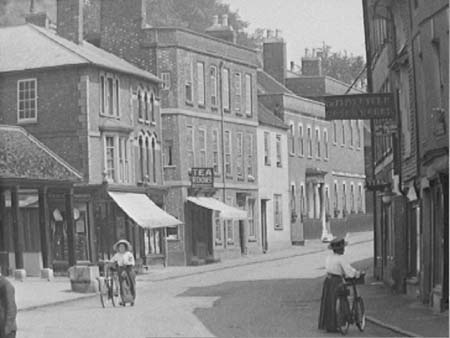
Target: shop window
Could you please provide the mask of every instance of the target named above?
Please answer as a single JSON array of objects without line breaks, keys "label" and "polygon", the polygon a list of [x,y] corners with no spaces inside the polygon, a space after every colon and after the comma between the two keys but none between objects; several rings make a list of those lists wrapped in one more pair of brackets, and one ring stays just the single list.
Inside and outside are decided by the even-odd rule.
[{"label": "shop window", "polygon": [[218,211],[214,211],[215,217],[214,216],[215,226],[215,244],[218,245],[222,245],[222,222],[219,216],[220,215]]},{"label": "shop window", "polygon": [[234,221],[230,219],[226,219],[228,220],[225,220],[226,225],[227,239],[227,244],[229,245],[233,245],[234,243]]}]

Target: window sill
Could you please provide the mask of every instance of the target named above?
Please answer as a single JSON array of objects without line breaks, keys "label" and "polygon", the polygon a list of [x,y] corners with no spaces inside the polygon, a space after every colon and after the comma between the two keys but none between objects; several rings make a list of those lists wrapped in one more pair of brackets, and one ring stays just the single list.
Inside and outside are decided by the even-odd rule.
[{"label": "window sill", "polygon": [[198,108],[205,109],[205,104],[203,103],[198,103]]},{"label": "window sill", "polygon": [[186,100],[185,103],[187,106],[193,107],[194,105],[195,104],[191,101]]},{"label": "window sill", "polygon": [[263,163],[266,165],[264,166],[271,166],[271,164],[272,163],[268,162]]},{"label": "window sill", "polygon": [[283,227],[279,226],[275,226],[274,229],[276,231],[280,231],[284,230]]},{"label": "window sill", "polygon": [[29,119],[31,120],[18,120],[18,122],[17,123],[21,125],[30,124],[36,124],[38,123],[37,119],[32,119],[34,120]]},{"label": "window sill", "polygon": [[176,165],[164,165],[163,168],[166,169],[172,169],[176,168]]},{"label": "window sill", "polygon": [[113,119],[120,120],[120,115],[113,115],[102,113],[100,111],[99,115],[102,117]]},{"label": "window sill", "polygon": [[312,159],[314,157],[310,156],[307,156],[308,159]]},{"label": "window sill", "polygon": [[215,245],[218,246],[223,246],[223,245],[222,241],[215,241]]},{"label": "window sill", "polygon": [[226,108],[222,109],[225,111],[223,112],[229,114],[230,113],[230,109]]},{"label": "window sill", "polygon": [[283,168],[283,167],[280,163],[280,166],[278,163],[276,167],[279,168]]},{"label": "window sill", "polygon": [[248,178],[247,181],[250,182],[255,182],[255,178]]},{"label": "window sill", "polygon": [[304,158],[304,154],[298,154],[298,157],[303,158]]},{"label": "window sill", "polygon": [[244,181],[244,177],[239,176],[237,179],[239,181],[243,182]]},{"label": "window sill", "polygon": [[151,120],[150,125],[155,126],[156,126],[156,121],[152,121]]},{"label": "window sill", "polygon": [[227,245],[234,246],[234,241],[227,241]]},{"label": "window sill", "polygon": [[291,152],[290,151],[289,156],[293,157],[294,155],[295,157],[295,153]]},{"label": "window sill", "polygon": [[138,122],[141,123],[145,123],[144,119],[140,118],[138,118]]},{"label": "window sill", "polygon": [[211,105],[211,110],[214,111],[218,111],[218,107],[213,105],[212,107]]},{"label": "window sill", "polygon": [[253,243],[257,242],[257,239],[254,237],[249,237],[248,240],[248,242]]},{"label": "window sill", "polygon": [[235,115],[238,116],[242,117],[243,116],[242,112],[239,111],[241,110],[235,110]]},{"label": "window sill", "polygon": [[233,179],[233,175],[229,174],[227,174],[224,176],[228,179]]}]

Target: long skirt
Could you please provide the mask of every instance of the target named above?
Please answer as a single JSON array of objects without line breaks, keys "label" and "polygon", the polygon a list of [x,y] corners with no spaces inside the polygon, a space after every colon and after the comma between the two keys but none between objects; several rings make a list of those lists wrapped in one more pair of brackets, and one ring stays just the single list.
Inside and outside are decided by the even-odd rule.
[{"label": "long skirt", "polygon": [[337,291],[343,281],[342,276],[332,275],[328,275],[324,281],[323,286],[320,309],[319,318],[318,328],[330,332],[337,332],[337,321],[335,308]]},{"label": "long skirt", "polygon": [[135,273],[132,266],[125,266],[119,268],[119,279],[121,296],[124,303],[134,303],[136,296],[136,290]]}]

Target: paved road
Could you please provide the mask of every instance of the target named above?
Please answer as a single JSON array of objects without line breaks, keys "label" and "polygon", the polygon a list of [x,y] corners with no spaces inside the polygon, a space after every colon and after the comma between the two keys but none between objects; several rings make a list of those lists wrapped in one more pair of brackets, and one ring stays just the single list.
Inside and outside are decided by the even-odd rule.
[{"label": "paved road", "polygon": [[[149,281],[141,278],[138,282],[138,298],[134,307],[101,309],[98,298],[87,299],[52,307],[20,312],[18,320],[20,329],[18,338],[87,337],[208,337],[214,336],[225,337],[269,337],[334,336],[317,330],[318,309],[324,270],[323,264],[326,253],[317,253],[309,255],[238,267],[191,276],[156,282]],[[372,254],[372,246],[367,243],[349,247],[347,254],[350,261],[364,265]],[[396,336],[391,332],[368,323],[365,333],[360,333],[354,326],[350,330],[349,336]]]}]

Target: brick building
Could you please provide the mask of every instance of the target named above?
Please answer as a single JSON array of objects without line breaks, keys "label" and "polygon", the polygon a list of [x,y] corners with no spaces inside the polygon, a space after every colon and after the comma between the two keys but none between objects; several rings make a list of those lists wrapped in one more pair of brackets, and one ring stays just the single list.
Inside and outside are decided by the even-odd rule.
[{"label": "brick building", "polygon": [[[305,238],[330,237],[328,232],[340,234],[347,232],[346,223],[335,220],[351,218],[358,214],[366,213],[364,187],[365,176],[364,169],[364,149],[363,126],[360,121],[353,121],[334,123],[325,120],[325,108],[322,102],[303,97],[287,88],[283,83],[288,83],[287,78],[285,43],[281,38],[269,36],[263,47],[264,71],[258,71],[258,100],[272,111],[288,125],[289,180],[292,242],[300,245]],[[314,88],[314,82],[310,87],[315,96],[325,96],[323,85]],[[320,68],[320,60],[315,59],[315,66]],[[342,83],[340,89],[344,91],[345,87]],[[290,72],[292,78],[295,74]]]},{"label": "brick building", "polygon": [[[31,14],[27,20],[45,27],[28,24],[0,29],[0,122],[8,124],[22,126],[76,169],[83,175],[83,182],[75,187],[73,196],[76,213],[76,261],[95,261],[111,256],[113,242],[120,238],[127,238],[133,242],[135,253],[140,263],[149,254],[159,255],[164,253],[163,230],[156,229],[168,224],[172,225],[181,223],[158,208],[147,196],[151,197],[159,207],[164,207],[163,175],[161,165],[162,130],[158,98],[160,81],[154,75],[135,66],[82,40],[83,32],[82,1],[61,1],[57,2],[58,23],[56,32],[50,29],[45,14]],[[51,217],[48,221],[56,230],[61,230],[61,239],[52,238],[53,245],[52,257],[55,269],[65,269],[68,264],[66,219],[60,216],[65,210],[64,198],[55,193],[49,206]],[[138,198],[147,205],[148,213],[161,214],[158,220],[150,215],[137,214],[130,206],[132,198]],[[33,48],[33,57],[29,55],[29,49]]]},{"label": "brick building", "polygon": [[[123,1],[117,0],[102,1],[100,10],[101,24],[100,47],[109,51],[160,77],[163,81],[161,93],[163,128],[164,175],[165,185],[169,187],[168,210],[180,219],[185,219],[187,207],[192,206],[187,197],[198,197],[217,198],[227,205],[239,207],[248,211],[248,219],[239,219],[214,221],[213,233],[205,235],[209,244],[196,239],[191,217],[187,217],[185,227],[180,227],[177,236],[185,245],[181,248],[186,254],[172,257],[174,264],[188,264],[207,259],[219,259],[231,256],[238,256],[249,251],[262,251],[259,244],[258,213],[256,206],[258,185],[256,142],[257,116],[256,78],[257,58],[255,51],[235,44],[235,36],[225,17],[219,25],[218,17],[204,35],[181,28],[166,27],[162,28],[154,27],[146,19],[146,2],[142,0]],[[214,185],[212,189],[200,190],[190,189],[190,171],[196,167],[214,169]],[[214,200],[210,206],[218,206]]]},{"label": "brick building", "polygon": [[364,1],[365,27],[369,88],[373,92],[391,92],[396,99],[395,116],[392,120],[375,120],[371,131],[378,131],[373,137],[373,163],[375,178],[384,185],[385,190],[378,193],[375,210],[376,258],[376,275],[398,290],[431,305],[438,310],[448,309],[448,98],[448,30],[448,15],[449,5],[447,1],[426,2],[418,0],[386,1],[381,2],[368,0]]}]

